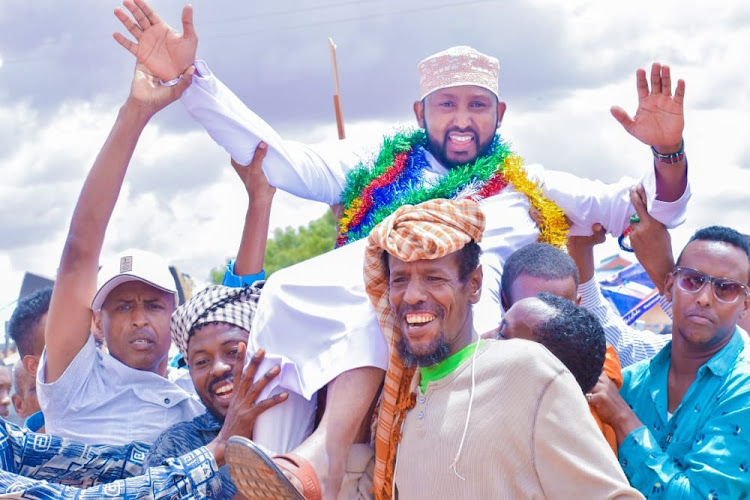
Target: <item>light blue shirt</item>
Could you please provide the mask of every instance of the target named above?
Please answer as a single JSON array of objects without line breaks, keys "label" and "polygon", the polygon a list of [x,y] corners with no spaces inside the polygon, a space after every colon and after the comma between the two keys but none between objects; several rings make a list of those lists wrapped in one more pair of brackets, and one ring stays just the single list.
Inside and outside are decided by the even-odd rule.
[{"label": "light blue shirt", "polygon": [[750,362],[747,346],[738,328],[728,343],[700,368],[695,379],[670,419],[668,419],[667,379],[670,363],[671,343],[667,345],[651,360],[642,361],[623,370],[624,382],[620,393],[644,425],[630,433],[619,448],[619,460],[630,482],[648,498],[681,499],[734,499],[747,498],[750,493]]},{"label": "light blue shirt", "polygon": [[135,369],[121,362],[109,354],[97,349],[92,334],[87,341],[60,377],[56,381],[48,383],[45,379],[47,352],[43,352],[37,376],[37,394],[45,419],[45,431],[49,434],[72,439],[88,444],[125,445],[133,441],[153,442],[164,430],[179,422],[188,421],[205,412],[205,408],[196,394],[188,370],[168,370],[167,378],[150,371]]}]

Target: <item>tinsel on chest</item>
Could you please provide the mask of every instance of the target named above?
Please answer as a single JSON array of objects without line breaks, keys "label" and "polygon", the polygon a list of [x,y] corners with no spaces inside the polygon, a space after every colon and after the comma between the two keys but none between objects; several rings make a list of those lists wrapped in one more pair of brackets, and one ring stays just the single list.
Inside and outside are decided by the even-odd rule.
[{"label": "tinsel on chest", "polygon": [[529,196],[531,203],[541,215],[540,240],[562,246],[567,234],[567,225],[562,210],[544,196],[538,186],[527,177],[522,160],[499,136],[495,136],[487,154],[478,158],[475,162],[453,168],[433,183],[426,183],[424,177],[430,166],[426,156],[427,138],[424,130],[418,129],[385,138],[381,150],[374,162],[362,163],[349,172],[346,185],[341,197],[344,212],[338,223],[337,248],[367,236],[373,227],[404,204],[415,205],[431,199],[441,198],[450,199],[470,197],[477,201],[498,194],[510,183],[518,190]]}]

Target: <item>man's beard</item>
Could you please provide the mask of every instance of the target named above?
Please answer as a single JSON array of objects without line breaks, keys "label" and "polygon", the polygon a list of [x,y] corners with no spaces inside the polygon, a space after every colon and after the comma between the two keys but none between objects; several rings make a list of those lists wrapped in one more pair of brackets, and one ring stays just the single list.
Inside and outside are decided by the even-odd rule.
[{"label": "man's beard", "polygon": [[[464,129],[460,129],[456,127],[449,128],[445,133],[442,144],[432,139],[429,132],[426,122],[425,123],[425,130],[428,140],[428,148],[431,154],[446,168],[450,170],[458,166],[473,163],[478,158],[488,154],[493,142],[494,134],[484,143],[481,143],[479,135],[474,128],[468,127]],[[464,161],[456,162],[447,158],[446,150],[449,139],[449,134],[455,132],[463,133],[470,132],[474,137],[474,141],[478,144],[477,155]]]},{"label": "man's beard", "polygon": [[445,359],[450,356],[450,347],[442,335],[436,340],[436,344],[433,350],[428,354],[416,354],[411,352],[406,338],[403,334],[398,344],[399,355],[406,366],[421,366],[423,367],[432,366]]}]

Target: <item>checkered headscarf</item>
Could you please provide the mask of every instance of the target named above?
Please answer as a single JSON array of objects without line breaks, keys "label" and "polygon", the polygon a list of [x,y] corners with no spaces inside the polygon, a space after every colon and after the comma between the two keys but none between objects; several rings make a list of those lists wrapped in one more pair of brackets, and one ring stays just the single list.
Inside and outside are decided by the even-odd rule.
[{"label": "checkered headscarf", "polygon": [[198,292],[182,305],[172,313],[170,329],[172,339],[186,360],[189,339],[195,327],[208,323],[219,322],[231,324],[250,332],[252,321],[264,282],[259,281],[243,288],[235,288],[218,285],[212,285]]},{"label": "checkered headscarf", "polygon": [[485,225],[485,217],[476,201],[465,199],[457,200],[433,199],[415,206],[403,205],[374,228],[368,238],[364,268],[365,288],[370,298],[389,347],[389,361],[385,379],[375,439],[376,449],[376,463],[373,477],[376,500],[390,498],[396,449],[402,419],[410,405],[411,394],[410,383],[415,368],[404,366],[397,349],[401,334],[388,297],[388,279],[382,257],[384,251],[405,262],[437,259],[458,251],[473,239],[477,244],[481,241]]}]

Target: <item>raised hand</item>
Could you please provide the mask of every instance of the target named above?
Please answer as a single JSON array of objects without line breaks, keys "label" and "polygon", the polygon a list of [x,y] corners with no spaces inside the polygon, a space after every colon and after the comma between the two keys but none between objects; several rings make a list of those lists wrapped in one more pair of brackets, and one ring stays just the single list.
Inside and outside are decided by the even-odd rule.
[{"label": "raised hand", "polygon": [[257,146],[250,164],[246,166],[241,165],[232,159],[231,164],[243,183],[251,201],[265,201],[270,202],[274,195],[276,188],[270,185],[262,169],[262,162],[266,155],[268,147],[266,143],[261,141]]},{"label": "raised hand", "polygon": [[626,436],[634,430],[642,426],[642,424],[635,413],[620,395],[619,390],[615,383],[608,377],[606,373],[602,373],[596,385],[586,397],[590,405],[595,408],[602,421],[612,426],[616,434],[618,445],[620,445]]},{"label": "raised hand", "polygon": [[568,253],[575,262],[579,270],[579,279],[581,283],[589,281],[595,274],[595,262],[593,248],[595,245],[603,243],[606,239],[606,229],[599,223],[592,224],[592,234],[588,236],[570,236],[566,245]]},{"label": "raised hand", "polygon": [[172,86],[165,86],[160,83],[158,78],[151,74],[145,66],[137,63],[128,101],[142,108],[150,117],[171,103],[177,100],[190,83],[192,74],[194,73],[194,67],[190,67],[184,72],[183,76],[177,84]]},{"label": "raised hand", "polygon": [[644,143],[657,149],[659,153],[668,154],[678,151],[681,144],[684,125],[684,114],[683,105],[685,90],[685,83],[683,79],[678,80],[673,97],[670,66],[653,63],[651,70],[651,89],[647,83],[645,70],[639,68],[636,73],[636,84],[639,104],[635,116],[631,118],[623,108],[616,106],[611,107],[611,113],[629,133]]},{"label": "raised hand", "polygon": [[259,415],[268,409],[287,400],[289,393],[283,392],[258,402],[259,396],[268,383],[276,377],[281,370],[276,365],[263,375],[257,382],[253,382],[258,369],[264,357],[264,351],[258,350],[252,357],[249,365],[243,369],[246,350],[245,343],[239,343],[237,361],[233,369],[233,398],[228,408],[223,425],[217,437],[208,446],[214,455],[218,465],[224,465],[224,452],[229,436],[240,435],[251,439],[254,422]]},{"label": "raised hand", "polygon": [[114,14],[122,23],[129,33],[135,38],[136,42],[130,40],[120,33],[114,33],[115,40],[137,58],[138,63],[143,64],[148,70],[152,74],[163,81],[171,81],[181,75],[194,63],[198,40],[193,23],[193,10],[191,5],[185,5],[182,14],[182,23],[183,33],[179,34],[161,19],[144,0],[124,0],[123,5],[132,13],[132,18],[120,8],[115,9]]},{"label": "raised hand", "polygon": [[672,249],[670,233],[662,223],[652,217],[647,211],[646,194],[642,185],[638,185],[631,188],[630,195],[631,201],[638,215],[638,222],[631,222],[632,230],[629,236],[631,246],[637,258],[647,272],[650,278],[663,295],[666,275],[674,270],[674,260]]}]

